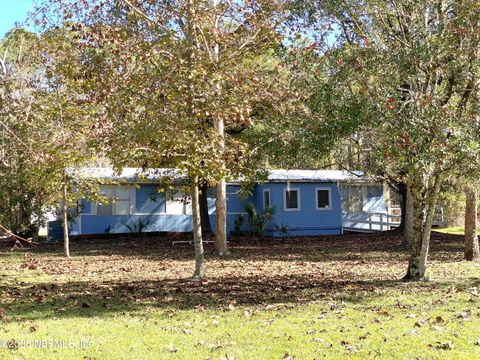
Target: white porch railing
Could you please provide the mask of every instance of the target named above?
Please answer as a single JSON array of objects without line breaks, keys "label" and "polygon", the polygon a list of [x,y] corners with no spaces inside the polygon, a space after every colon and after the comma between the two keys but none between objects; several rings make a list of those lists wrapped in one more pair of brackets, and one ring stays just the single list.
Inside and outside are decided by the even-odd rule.
[{"label": "white porch railing", "polygon": [[350,213],[344,212],[342,215],[343,229],[349,231],[367,232],[378,231],[386,231],[398,226],[400,224],[401,216],[384,213],[365,212],[361,213]]},{"label": "white porch railing", "polygon": [[[384,231],[390,230],[399,226],[401,221],[401,211],[391,211],[391,213],[367,212],[358,213],[342,212],[343,229],[349,231],[363,232]],[[442,226],[444,223],[444,212],[442,206],[438,204],[432,226]]]}]

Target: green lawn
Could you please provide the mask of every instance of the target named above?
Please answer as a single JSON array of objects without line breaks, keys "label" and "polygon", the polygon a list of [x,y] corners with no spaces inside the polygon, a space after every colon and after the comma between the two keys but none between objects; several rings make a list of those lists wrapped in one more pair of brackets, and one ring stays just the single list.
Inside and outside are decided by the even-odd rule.
[{"label": "green lawn", "polygon": [[[436,229],[436,231],[447,234],[460,235],[464,235],[464,227],[452,227],[448,228]],[[480,234],[480,229],[478,229],[476,234]]]},{"label": "green lawn", "polygon": [[462,261],[462,237],[434,233],[430,266],[432,282],[408,283],[399,280],[406,270],[407,256],[401,245],[401,237],[393,232],[375,235],[346,235],[311,239],[267,240],[263,241],[243,240],[232,244],[232,257],[227,261],[211,255],[211,248],[207,248],[207,279],[200,283],[188,280],[193,268],[193,248],[186,245],[172,246],[169,239],[139,240],[99,240],[72,244],[74,257],[69,261],[59,255],[59,246],[10,253],[7,248],[0,255],[0,359],[254,359],[375,358],[453,358],[464,359],[480,357],[480,310],[479,305],[480,269],[478,265]]}]

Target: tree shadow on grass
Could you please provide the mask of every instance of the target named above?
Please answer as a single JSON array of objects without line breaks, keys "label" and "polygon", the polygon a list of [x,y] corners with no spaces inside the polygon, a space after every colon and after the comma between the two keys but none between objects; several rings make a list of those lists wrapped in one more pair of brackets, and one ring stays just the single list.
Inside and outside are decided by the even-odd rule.
[{"label": "tree shadow on grass", "polygon": [[[291,306],[319,301],[342,301],[358,304],[367,304],[383,296],[385,292],[405,289],[426,291],[443,289],[457,284],[452,282],[406,283],[398,279],[402,274],[398,266],[407,256],[402,244],[401,234],[397,232],[375,234],[353,234],[330,237],[274,239],[243,239],[231,243],[232,257],[224,260],[209,254],[207,261],[215,261],[213,276],[201,282],[181,279],[171,273],[179,265],[189,267],[193,257],[193,248],[187,245],[171,246],[171,239],[134,239],[75,242],[71,250],[77,256],[70,260],[57,258],[57,253],[61,254],[61,243],[28,251],[33,260],[25,261],[27,272],[29,264],[47,275],[71,274],[76,281],[63,283],[50,280],[40,283],[0,283],[0,307],[4,309],[9,319],[32,320],[47,318],[106,316],[128,311],[141,311],[147,308],[166,309],[227,309],[232,302],[243,306],[284,304]],[[434,233],[432,237],[432,257],[436,260],[460,260],[462,256],[462,236]],[[104,278],[121,270],[130,260],[136,275],[132,281],[131,273],[125,273],[123,278],[111,280]],[[82,274],[92,270],[91,266],[98,266],[98,280],[80,282]],[[244,272],[249,260],[265,266],[249,273]],[[266,263],[270,260],[275,260],[282,270],[277,272]],[[160,271],[168,279],[158,279],[159,264],[165,261],[165,268]],[[463,286],[479,286],[479,279],[470,279]],[[361,266],[360,272],[349,271],[357,266]],[[143,271],[153,271],[142,279]],[[40,269],[36,268],[35,260],[40,262]],[[308,262],[308,266],[293,263]],[[224,271],[223,266],[229,266],[228,271]],[[69,273],[73,269],[78,270],[73,274]],[[327,270],[331,265],[335,271]],[[183,269],[180,274],[186,275]]]},{"label": "tree shadow on grass", "polygon": [[[365,258],[365,253],[372,259],[388,256],[403,260],[409,255],[402,240],[402,233],[398,230],[371,234],[355,233],[333,236],[278,238],[267,238],[263,239],[247,237],[230,238],[231,260],[243,259],[256,260],[267,259],[271,260],[292,261],[353,260],[360,258]],[[107,256],[141,257],[147,259],[159,261],[166,260],[192,260],[194,255],[193,245],[184,243],[173,245],[172,241],[191,241],[191,234],[170,236],[152,236],[146,238],[142,236],[118,236],[112,239],[108,238],[99,239],[79,238],[72,240],[71,251],[74,257]],[[431,258],[447,259],[454,255],[456,261],[463,257],[463,236],[433,232],[431,240]],[[36,248],[22,250],[27,253],[42,255],[46,254],[61,257],[63,252],[61,243],[45,244]],[[204,245],[207,256],[215,257],[213,244],[209,243]],[[10,256],[6,252],[3,257]]]},{"label": "tree shadow on grass", "polygon": [[[63,284],[47,283],[32,285],[0,285],[0,294],[9,299],[8,304],[3,305],[8,317],[13,320],[38,320],[50,318],[89,317],[107,317],[116,313],[141,311],[147,308],[185,310],[195,309],[201,311],[208,309],[225,310],[233,303],[240,306],[293,306],[324,301],[325,303],[335,301],[355,304],[366,305],[379,299],[383,299],[387,291],[418,290],[424,292],[433,291],[445,291],[458,283],[447,281],[438,281],[415,283],[406,283],[398,279],[378,280],[343,280],[325,279],[320,276],[304,275],[286,275],[273,277],[259,276],[218,278],[201,281],[194,281],[187,279],[173,280],[109,282],[90,283],[84,282],[71,282]],[[462,282],[462,287],[467,288],[480,285],[480,279],[472,278]]]}]

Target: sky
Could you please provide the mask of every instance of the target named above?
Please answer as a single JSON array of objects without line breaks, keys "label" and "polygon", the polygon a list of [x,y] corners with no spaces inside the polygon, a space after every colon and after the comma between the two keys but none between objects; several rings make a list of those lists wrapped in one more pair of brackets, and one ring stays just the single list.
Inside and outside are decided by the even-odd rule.
[{"label": "sky", "polygon": [[4,36],[15,24],[17,22],[22,22],[25,18],[28,11],[32,9],[33,1],[31,0],[0,0],[0,38]]}]

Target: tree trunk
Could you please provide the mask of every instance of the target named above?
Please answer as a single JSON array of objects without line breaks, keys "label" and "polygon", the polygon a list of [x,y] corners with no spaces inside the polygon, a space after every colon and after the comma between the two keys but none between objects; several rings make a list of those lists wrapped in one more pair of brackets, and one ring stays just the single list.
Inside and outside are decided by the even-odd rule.
[{"label": "tree trunk", "polygon": [[353,168],[355,167],[354,166],[353,161],[353,156],[352,141],[350,138],[348,141],[348,160],[347,162],[348,170],[357,170]]},{"label": "tree trunk", "polygon": [[223,179],[217,183],[216,188],[216,227],[215,248],[217,252],[220,256],[225,256],[229,254],[227,246],[226,227],[226,183],[224,179]]},{"label": "tree trunk", "polygon": [[[199,179],[198,175],[193,175],[190,177],[191,185],[192,211],[193,232],[195,255],[195,269],[193,277],[195,279],[202,279],[204,276],[204,254],[202,238],[202,229],[200,213],[199,194]],[[186,34],[188,47],[187,48],[187,64],[192,74],[193,74],[194,55],[194,27],[193,0],[186,1],[186,14],[187,32]],[[193,75],[187,80],[187,94],[186,107],[188,120],[192,123],[194,123],[194,91],[192,81]]]},{"label": "tree trunk", "polygon": [[432,224],[439,195],[442,181],[442,177],[439,174],[428,181],[421,180],[411,187],[411,192],[413,203],[413,238],[409,263],[407,273],[403,279],[416,281],[423,280],[428,280],[427,273],[427,262]]},{"label": "tree trunk", "polygon": [[67,177],[65,173],[64,176],[62,188],[63,201],[62,206],[63,225],[64,241],[64,255],[68,258],[70,258],[69,237],[68,220],[68,213],[67,190]]},{"label": "tree trunk", "polygon": [[404,245],[409,249],[411,248],[413,241],[414,214],[413,202],[411,190],[409,187],[406,187],[405,202],[405,206],[403,212],[405,213],[404,218]]},{"label": "tree trunk", "polygon": [[407,194],[407,188],[406,184],[400,183],[399,182],[396,186],[396,191],[399,197],[400,206],[401,214],[401,219],[400,224],[398,228],[399,229],[403,230],[405,227],[406,208]]},{"label": "tree trunk", "polygon": [[205,236],[212,235],[213,233],[211,226],[209,214],[208,201],[208,183],[203,181],[200,190],[200,212],[202,231],[202,235]]},{"label": "tree trunk", "polygon": [[[223,176],[222,179],[216,183],[216,225],[215,248],[217,253],[221,256],[229,255],[227,246],[226,225],[226,182]],[[223,156],[225,149],[225,139],[224,120],[220,117],[215,119],[214,123],[214,127],[219,139],[219,144],[221,156]],[[222,157],[221,172],[225,170],[225,161]]]},{"label": "tree trunk", "polygon": [[[229,254],[227,246],[226,223],[226,183],[225,178],[222,174],[222,178],[216,185],[216,225],[215,248],[217,253],[221,256],[225,256]],[[224,156],[225,150],[225,125],[223,117],[218,115],[214,117],[214,128],[218,137],[221,160],[221,171],[224,172],[226,167]],[[220,53],[220,47],[218,43],[214,43],[214,53],[215,61],[218,62]],[[217,82],[216,89],[216,96],[220,98],[222,95],[222,87],[219,81]],[[215,16],[215,26],[217,29],[220,25],[220,16]],[[214,8],[218,6],[220,0],[213,0],[212,4]]]},{"label": "tree trunk", "polygon": [[478,192],[475,186],[467,185],[465,191],[466,199],[465,222],[464,254],[465,260],[472,261],[480,261],[480,254],[478,238],[477,233],[477,210]]},{"label": "tree trunk", "polygon": [[204,254],[202,238],[202,230],[200,212],[199,195],[199,191],[198,176],[194,175],[191,180],[192,213],[193,225],[194,248],[195,250],[195,270],[193,278],[198,279],[202,279],[204,276]]}]

